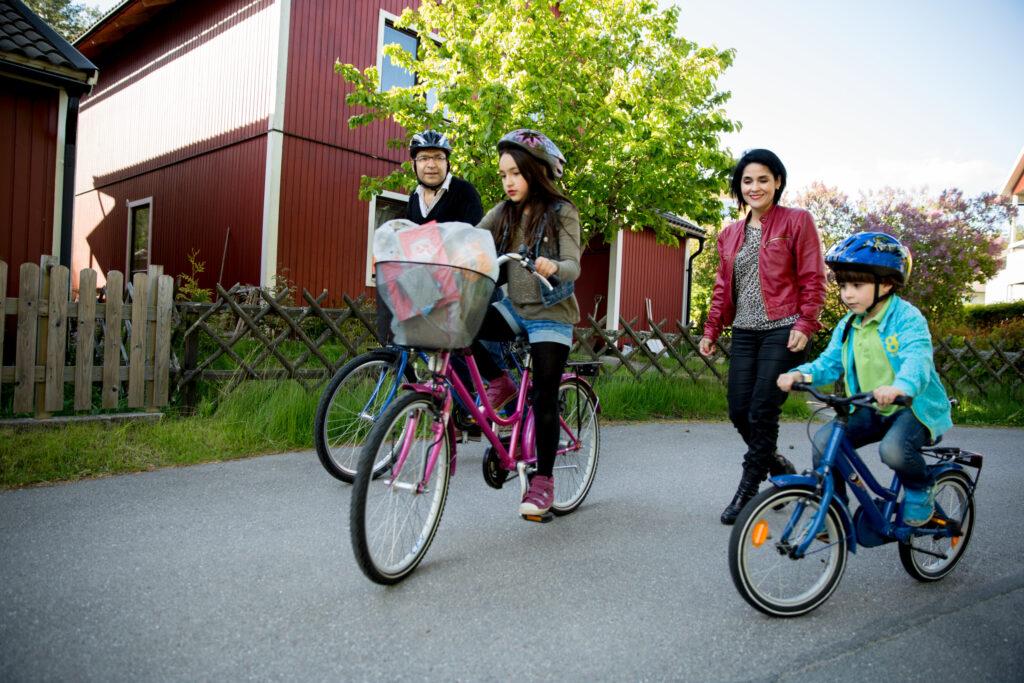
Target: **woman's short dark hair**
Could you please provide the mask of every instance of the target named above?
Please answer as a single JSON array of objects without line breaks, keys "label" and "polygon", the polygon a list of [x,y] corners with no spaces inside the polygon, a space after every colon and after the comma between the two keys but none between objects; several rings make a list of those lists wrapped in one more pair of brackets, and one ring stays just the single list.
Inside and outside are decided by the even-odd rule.
[{"label": "woman's short dark hair", "polygon": [[767,167],[776,179],[781,179],[780,186],[774,195],[773,204],[777,204],[786,186],[786,169],[777,155],[769,150],[765,149],[753,149],[746,151],[735,166],[731,182],[731,190],[741,209],[745,204],[742,194],[742,178],[745,167],[752,163],[758,163]]}]

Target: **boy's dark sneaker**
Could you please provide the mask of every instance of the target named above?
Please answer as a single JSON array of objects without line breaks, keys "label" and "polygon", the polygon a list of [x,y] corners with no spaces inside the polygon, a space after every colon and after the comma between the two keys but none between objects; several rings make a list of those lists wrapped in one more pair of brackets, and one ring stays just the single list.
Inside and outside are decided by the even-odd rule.
[{"label": "boy's dark sneaker", "polygon": [[930,486],[925,489],[917,489],[905,488],[902,510],[903,520],[908,526],[919,527],[927,523],[932,517],[934,510],[935,486]]}]

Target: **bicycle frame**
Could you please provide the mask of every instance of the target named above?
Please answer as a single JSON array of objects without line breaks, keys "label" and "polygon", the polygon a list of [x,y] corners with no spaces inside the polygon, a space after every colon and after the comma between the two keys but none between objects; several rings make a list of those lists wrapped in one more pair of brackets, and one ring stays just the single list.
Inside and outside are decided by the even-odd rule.
[{"label": "bicycle frame", "polygon": [[[442,408],[440,417],[433,426],[434,440],[417,488],[422,492],[423,482],[428,481],[443,447],[445,431],[454,432],[451,415],[455,400],[474,407],[474,416],[483,436],[489,441],[503,467],[511,472],[536,462],[533,434],[534,424],[527,403],[531,373],[530,366],[522,367],[519,389],[516,396],[515,409],[507,418],[500,416],[485,398],[484,382],[472,354],[465,349],[456,352],[465,356],[473,386],[481,400],[478,406],[468,389],[451,365],[451,351],[442,351],[432,361],[434,378],[427,384],[402,384],[403,388],[432,394],[440,400]],[[556,456],[581,448],[579,438],[560,416],[559,427],[570,437],[567,447],[556,449]],[[396,460],[394,472],[400,472],[406,461],[412,440],[403,440],[403,447]],[[512,434],[507,448],[498,434],[491,427],[492,422],[502,428],[512,426]],[[453,474],[455,469],[456,445],[455,439],[451,437]],[[411,418],[407,430],[415,432],[417,418]],[[570,373],[563,373],[563,379],[574,376]]]},{"label": "bicycle frame", "polygon": [[[815,537],[822,530],[829,507],[833,500],[837,501],[851,552],[855,553],[858,545],[857,532],[847,499],[836,496],[834,476],[842,476],[860,503],[867,527],[887,541],[909,542],[910,536],[950,536],[956,531],[948,525],[940,525],[936,528],[910,527],[894,515],[902,486],[895,472],[888,488],[882,487],[846,437],[848,414],[845,409],[837,411],[828,443],[818,465],[811,474],[783,475],[771,478],[771,482],[778,487],[793,485],[811,486],[821,493],[821,505],[811,521],[811,529],[802,542],[789,552],[795,558],[802,558]],[[787,543],[796,521],[801,518],[805,503],[797,506],[779,542]],[[935,476],[949,470],[963,471],[963,466],[947,461],[930,469]],[[878,496],[882,500],[881,510],[870,494]],[[936,504],[936,512],[945,518],[945,512]]]}]

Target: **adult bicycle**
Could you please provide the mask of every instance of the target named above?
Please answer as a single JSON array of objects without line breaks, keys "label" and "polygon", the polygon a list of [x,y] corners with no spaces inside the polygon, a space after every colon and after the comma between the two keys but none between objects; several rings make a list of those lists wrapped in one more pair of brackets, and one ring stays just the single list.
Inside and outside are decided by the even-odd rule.
[{"label": "adult bicycle", "polygon": [[[729,565],[734,585],[746,601],[761,612],[778,617],[793,617],[808,613],[826,601],[837,588],[846,566],[848,551],[895,542],[899,544],[899,556],[904,569],[915,579],[925,582],[936,581],[948,575],[962,558],[974,530],[974,496],[984,457],[957,447],[923,447],[920,452],[934,462],[927,467],[936,488],[934,516],[923,526],[913,527],[902,522],[902,485],[896,473],[887,488],[879,483],[845,437],[848,418],[854,407],[875,408],[873,396],[867,392],[845,397],[822,393],[806,383],[794,383],[793,389],[808,392],[836,413],[829,442],[816,468],[800,474],[771,477],[772,487],[755,496],[740,513],[729,541]],[[860,504],[851,515],[848,499],[836,491],[835,477],[842,477]],[[909,406],[909,397],[899,397],[896,403]]]}]

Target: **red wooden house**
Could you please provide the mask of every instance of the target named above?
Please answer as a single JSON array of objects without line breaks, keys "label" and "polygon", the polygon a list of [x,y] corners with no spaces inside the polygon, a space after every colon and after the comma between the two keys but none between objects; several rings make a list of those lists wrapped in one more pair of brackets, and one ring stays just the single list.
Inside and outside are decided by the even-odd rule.
[{"label": "red wooden house", "polygon": [[16,296],[15,283],[20,265],[26,262],[38,263],[43,255],[56,255],[64,265],[70,265],[73,191],[79,99],[90,90],[98,75],[95,67],[19,0],[0,0],[0,259],[8,263],[7,291]]},{"label": "red wooden house", "polygon": [[[395,123],[379,123],[353,130],[346,124],[353,112],[343,101],[347,83],[333,72],[334,60],[361,65],[378,64],[384,85],[409,83],[413,75],[392,65],[382,54],[383,45],[396,42],[414,51],[418,37],[396,30],[391,23],[412,0],[125,0],[75,43],[104,73],[103,82],[81,106],[82,149],[76,185],[75,266],[132,272],[160,263],[170,275],[189,271],[189,253],[206,266],[200,284],[271,283],[279,276],[314,292],[327,288],[336,302],[343,293],[371,292],[368,238],[379,223],[404,212],[405,196],[387,193],[368,203],[356,198],[361,175],[384,175],[407,158],[403,150],[388,149],[385,142],[404,133]],[[608,248],[586,255],[585,280],[579,286],[582,309],[592,311],[597,293],[625,315],[636,315],[644,304],[638,290],[650,284],[660,317],[681,317],[687,250],[655,246],[649,233],[629,233]],[[692,226],[683,233],[703,237]]]}]

